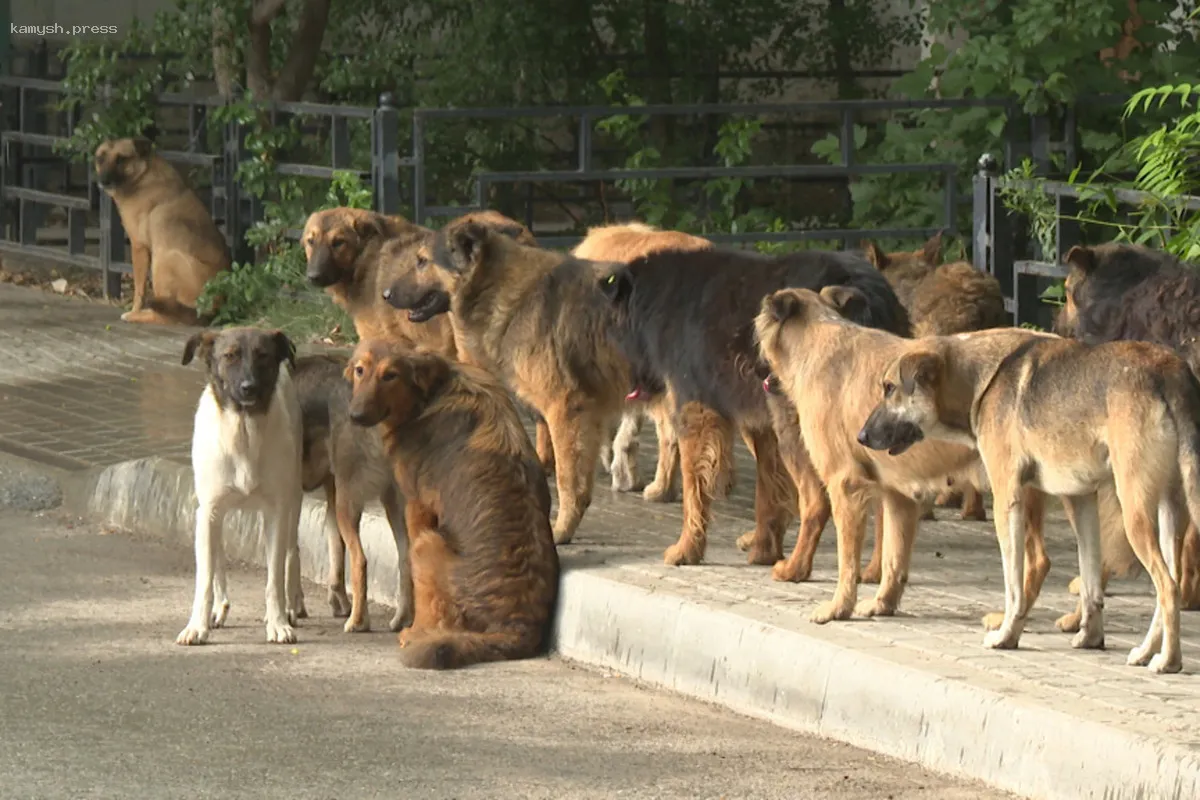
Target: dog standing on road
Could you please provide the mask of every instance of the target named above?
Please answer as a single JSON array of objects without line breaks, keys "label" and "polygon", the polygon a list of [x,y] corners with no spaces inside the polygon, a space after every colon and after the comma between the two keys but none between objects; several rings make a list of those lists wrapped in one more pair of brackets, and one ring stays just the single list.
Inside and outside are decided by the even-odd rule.
[{"label": "dog standing on road", "polygon": [[[131,244],[134,290],[132,308],[120,317],[126,322],[197,324],[196,302],[208,281],[231,266],[231,255],[227,244],[211,215],[174,167],[156,153],[149,139],[139,137],[107,141],[99,145],[94,154],[97,183],[113,200]],[[152,282],[151,296],[146,298],[147,276]]]},{"label": "dog standing on road", "polygon": [[195,415],[192,449],[192,463],[198,504],[195,535],[196,583],[191,619],[175,640],[182,645],[203,644],[212,628],[222,627],[229,611],[221,526],[227,513],[235,508],[261,512],[268,556],[266,595],[266,641],[289,644],[297,639],[292,625],[303,615],[299,568],[298,530],[303,494],[301,469],[302,413],[290,370],[295,364],[295,349],[285,333],[244,327],[199,332],[187,341],[181,362],[187,366],[198,354],[206,364],[207,382]]}]

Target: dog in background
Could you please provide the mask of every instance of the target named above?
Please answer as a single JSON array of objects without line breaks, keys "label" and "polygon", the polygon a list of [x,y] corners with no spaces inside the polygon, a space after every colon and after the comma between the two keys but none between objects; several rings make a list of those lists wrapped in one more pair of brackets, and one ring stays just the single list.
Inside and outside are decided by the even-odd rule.
[{"label": "dog in background", "polygon": [[[990,648],[1016,648],[1032,603],[1024,596],[1022,558],[1024,532],[1018,518],[1028,486],[1061,497],[1078,542],[1083,613],[1080,630],[1071,642],[1075,648],[1104,648],[1103,599],[1097,489],[1111,482],[1119,500],[1129,541],[1154,583],[1158,603],[1143,644],[1132,649],[1126,662],[1159,673],[1178,672],[1182,666],[1179,634],[1180,590],[1175,578],[1187,518],[1200,519],[1200,383],[1187,364],[1168,348],[1140,341],[1115,341],[1092,346],[1055,336],[1011,329],[915,342],[883,371],[881,399],[864,424],[858,438],[872,448],[899,455],[923,440],[974,443],[984,460],[995,497],[995,525],[1005,567],[1005,616],[1001,627],[987,634],[983,643]],[[1062,425],[1063,408],[1072,409],[1074,424]]]},{"label": "dog in background", "polygon": [[606,298],[596,289],[597,265],[565,254],[523,245],[499,231],[467,218],[448,223],[436,236],[432,258],[393,284],[387,296],[393,306],[407,311],[411,321],[425,321],[449,313],[465,359],[497,376],[524,402],[535,409],[548,426],[554,458],[559,508],[553,528],[556,544],[570,543],[591,501],[602,434],[620,414],[630,382],[627,362],[608,338]]},{"label": "dog in background", "polygon": [[194,645],[206,642],[211,628],[222,627],[229,611],[222,539],[223,518],[233,508],[261,512],[267,549],[266,632],[268,643],[291,643],[297,639],[293,627],[303,607],[300,579],[298,528],[302,503],[301,449],[303,440],[302,411],[290,371],[295,362],[295,349],[285,333],[245,327],[196,333],[186,343],[181,363],[187,365],[198,355],[206,364],[207,382],[196,411],[192,447],[192,463],[198,504],[195,535],[196,585],[191,618],[176,640],[179,645]]},{"label": "dog in background", "polygon": [[[94,166],[98,185],[112,198],[131,244],[134,291],[132,308],[120,317],[126,322],[196,325],[199,321],[196,311],[197,300],[209,280],[231,266],[231,255],[227,244],[211,215],[175,168],[155,152],[153,144],[144,137],[104,141],[94,152]],[[152,287],[148,298],[145,287],[149,276]]]},{"label": "dog in background", "polygon": [[[678,439],[672,426],[669,387],[659,386],[652,380],[645,385],[635,385],[626,399],[625,409],[610,447],[607,443],[601,450],[602,461],[611,474],[613,490],[626,492],[638,489],[637,468],[638,436],[647,415],[654,420],[658,443],[658,459],[654,480],[642,490],[645,500],[656,502],[669,502],[674,496],[678,465]],[[692,251],[709,249],[713,246],[708,240],[681,232],[665,231],[637,222],[589,228],[585,238],[571,253],[577,258],[598,262],[628,263],[641,256],[660,250]]]},{"label": "dog in background", "polygon": [[[367,501],[380,499],[397,547],[398,571],[394,613],[389,627],[396,632],[412,621],[411,586],[403,512],[403,502],[377,430],[354,425],[349,418],[350,387],[344,377],[346,359],[325,355],[299,357],[293,375],[303,415],[303,484],[305,492],[323,488],[326,500],[325,527],[329,553],[328,598],[334,617],[348,617],[343,629],[347,632],[363,632],[371,630],[367,602],[367,561],[358,532]],[[345,592],[345,557],[349,549],[351,564],[351,596]]]},{"label": "dog in background", "polygon": [[[973,446],[938,441],[924,442],[909,449],[880,453],[860,431],[877,402],[880,377],[897,358],[920,342],[856,324],[845,317],[868,299],[854,287],[827,286],[818,293],[804,289],[783,289],[764,297],[755,325],[761,352],[782,390],[796,407],[801,435],[815,469],[827,490],[838,537],[838,584],[833,600],[819,605],[810,617],[818,624],[858,616],[893,615],[902,597],[920,514],[920,501],[937,493],[950,477],[969,481],[979,475],[979,458]],[[860,561],[867,510],[878,500],[882,505],[881,580],[876,596],[856,604]],[[1049,567],[1042,534],[1045,501],[1040,492],[1029,490],[1024,524],[1031,528],[1029,558],[1029,596],[1036,597]]]},{"label": "dog in background", "polygon": [[456,668],[487,661],[528,658],[544,650],[557,596],[559,564],[549,520],[550,500],[546,479],[507,389],[488,373],[469,365],[454,364],[433,354],[411,354],[385,342],[367,340],[359,344],[345,372],[354,386],[348,412],[355,425],[379,426],[384,447],[406,500],[405,514],[415,602],[414,623],[399,635],[403,662],[410,667],[430,669]]},{"label": "dog in background", "polygon": [[[1200,276],[1194,266],[1183,263],[1169,254],[1138,245],[1122,243],[1110,243],[1094,247],[1074,246],[1063,259],[1070,268],[1064,287],[1064,304],[1055,318],[1054,332],[1092,344],[1122,340],[1142,340],[1172,348],[1184,359],[1195,374],[1200,375]],[[1181,604],[1184,610],[1200,610],[1200,538],[1194,519],[1187,528],[1180,565]],[[1103,585],[1106,589],[1110,577],[1126,577],[1141,567],[1122,529],[1101,527],[1105,535],[1101,543]],[[1079,615],[1069,616],[1060,621],[1066,630],[1077,629]],[[1079,593],[1078,577],[1070,585],[1071,593]]]},{"label": "dog in background", "polygon": [[756,461],[755,531],[737,540],[752,564],[775,565],[782,557],[782,535],[800,506],[802,513],[800,541],[812,543],[830,514],[826,491],[813,471],[795,425],[779,426],[793,411],[772,412],[771,403],[787,404],[787,398],[772,399],[764,391],[753,321],[764,296],[786,285],[821,288],[835,283],[859,287],[869,301],[861,307],[861,320],[905,334],[909,327],[906,313],[885,278],[858,254],[816,250],[775,256],[715,247],[706,250],[648,252],[599,281],[611,304],[610,333],[630,363],[632,376],[648,376],[670,386],[674,397],[673,418],[679,441],[684,520],[679,540],[664,552],[664,562],[671,565],[698,564],[704,558],[714,499],[726,491],[733,468],[733,433],[739,430]]},{"label": "dog in background", "polygon": [[[868,259],[888,278],[909,313],[915,337],[938,336],[1009,326],[1009,320],[1000,283],[993,277],[966,262],[942,263],[942,232],[928,239],[922,248],[909,252],[883,253],[874,242],[867,241],[865,248]],[[964,486],[959,498],[957,492],[944,492],[937,500],[938,505],[962,504],[961,518],[983,521],[987,518],[982,496],[970,486]]]}]

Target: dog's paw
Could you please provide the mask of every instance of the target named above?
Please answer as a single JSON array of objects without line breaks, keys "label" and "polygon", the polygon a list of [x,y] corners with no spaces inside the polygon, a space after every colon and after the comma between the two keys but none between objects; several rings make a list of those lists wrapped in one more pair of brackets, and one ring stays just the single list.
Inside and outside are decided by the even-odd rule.
[{"label": "dog's paw", "polygon": [[573,539],[575,532],[575,526],[566,526],[555,523],[552,530],[553,539],[554,545],[565,545],[570,543]]},{"label": "dog's paw", "polygon": [[1171,674],[1180,672],[1182,669],[1182,660],[1181,656],[1177,654],[1174,658],[1169,658],[1164,654],[1160,652],[1152,657],[1148,665],[1149,670],[1157,674]]},{"label": "dog's paw", "polygon": [[756,533],[755,530],[749,530],[738,537],[736,541],[737,549],[743,552],[750,550],[754,543]]},{"label": "dog's paw", "polygon": [[398,609],[389,622],[389,629],[393,632],[398,632],[410,626],[413,621],[413,615],[411,611],[407,611],[402,609]]},{"label": "dog's paw", "polygon": [[1079,630],[1071,639],[1071,647],[1078,649],[1097,649],[1101,650],[1105,649],[1105,639],[1103,631],[1095,631]]},{"label": "dog's paw", "polygon": [[648,502],[665,503],[673,502],[674,495],[669,486],[656,481],[648,485],[643,491],[643,499]]},{"label": "dog's paw", "polygon": [[1001,628],[987,632],[983,640],[984,647],[991,649],[1016,649],[1019,641],[1019,634],[1010,631],[1006,631]]},{"label": "dog's paw", "polygon": [[210,627],[214,629],[223,627],[226,620],[230,609],[230,604],[225,602],[214,606],[211,617],[210,623]]},{"label": "dog's paw", "polygon": [[811,564],[806,566],[802,565],[792,568],[789,561],[785,560],[780,560],[775,563],[772,569],[772,579],[781,582],[802,582],[808,580],[811,574]]},{"label": "dog's paw", "polygon": [[701,555],[693,549],[687,549],[681,546],[677,543],[667,548],[664,552],[664,563],[669,566],[699,565],[701,559]]},{"label": "dog's paw", "polygon": [[357,620],[352,616],[347,620],[343,627],[344,632],[349,633],[361,633],[370,631],[370,622],[368,614],[364,613],[361,618]]},{"label": "dog's paw", "polygon": [[1081,579],[1079,576],[1075,576],[1070,582],[1068,586],[1068,592],[1073,595],[1080,595]]},{"label": "dog's paw", "polygon": [[895,613],[895,604],[878,598],[873,597],[859,602],[855,607],[854,615],[868,618],[880,616],[893,616]]},{"label": "dog's paw", "polygon": [[632,492],[638,489],[638,478],[635,465],[626,460],[614,459],[610,469],[612,490],[619,492]]},{"label": "dog's paw", "polygon": [[348,617],[351,612],[352,604],[344,588],[340,587],[336,588],[331,587],[328,591],[327,598],[333,616],[339,618],[344,617]]},{"label": "dog's paw", "polygon": [[1080,630],[1082,615],[1078,610],[1061,616],[1054,622],[1057,629],[1064,633],[1074,633]]},{"label": "dog's paw", "polygon": [[846,620],[850,618],[853,612],[853,605],[836,601],[827,601],[818,605],[810,615],[810,621],[817,624],[824,624],[836,620]]},{"label": "dog's paw", "polygon": [[290,608],[294,613],[295,619],[307,619],[309,615],[307,611],[305,601],[302,594],[296,601],[291,604]]},{"label": "dog's paw", "polygon": [[1127,657],[1126,664],[1130,666],[1147,666],[1155,655],[1153,649],[1140,645],[1131,649]]},{"label": "dog's paw", "polygon": [[290,625],[281,621],[274,623],[268,622],[266,625],[266,638],[268,643],[272,643],[287,644],[296,642],[296,634],[294,628]]},{"label": "dog's paw", "polygon": [[209,628],[198,627],[190,625],[180,632],[176,639],[176,644],[188,646],[204,644],[207,640],[209,632]]}]

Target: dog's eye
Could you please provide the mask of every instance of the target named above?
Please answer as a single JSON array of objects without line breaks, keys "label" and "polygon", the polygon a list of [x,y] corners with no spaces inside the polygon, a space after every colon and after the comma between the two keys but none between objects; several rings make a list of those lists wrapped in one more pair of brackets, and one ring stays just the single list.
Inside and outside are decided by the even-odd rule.
[{"label": "dog's eye", "polygon": [[342,248],[347,242],[343,239],[334,239],[331,244],[333,248],[338,249]]},{"label": "dog's eye", "polygon": [[891,397],[895,390],[895,386],[892,382],[888,381],[884,381],[882,386],[883,390],[884,397],[887,398]]},{"label": "dog's eye", "polygon": [[394,380],[398,377],[398,373],[391,371],[385,371],[380,379],[385,382],[389,382]]},{"label": "dog's eye", "polygon": [[356,377],[360,377],[361,378],[364,374],[364,369],[362,365],[356,365],[354,369],[354,373]]}]

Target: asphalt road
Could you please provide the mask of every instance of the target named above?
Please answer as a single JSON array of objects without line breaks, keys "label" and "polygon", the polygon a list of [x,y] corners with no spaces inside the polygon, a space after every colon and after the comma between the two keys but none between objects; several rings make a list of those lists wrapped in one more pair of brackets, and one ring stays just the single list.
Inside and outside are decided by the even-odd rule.
[{"label": "asphalt road", "polygon": [[[555,659],[480,666],[453,673],[418,673],[399,666],[393,633],[343,634],[315,585],[305,585],[309,611],[295,647],[264,643],[262,572],[235,566],[230,573],[231,626],[214,632],[207,647],[182,648],[173,641],[188,619],[193,569],[190,553],[72,519],[58,512],[31,513],[5,510],[0,519],[0,798],[421,798],[772,798],[978,800],[1009,797],[979,785],[947,778],[854,748],[803,735]],[[384,609],[372,609],[372,620],[387,620]]]}]

